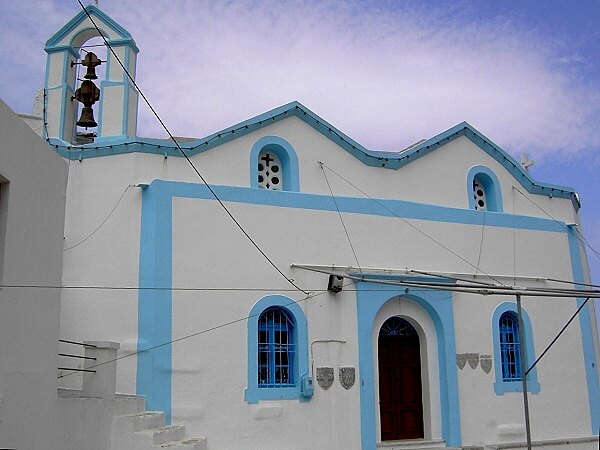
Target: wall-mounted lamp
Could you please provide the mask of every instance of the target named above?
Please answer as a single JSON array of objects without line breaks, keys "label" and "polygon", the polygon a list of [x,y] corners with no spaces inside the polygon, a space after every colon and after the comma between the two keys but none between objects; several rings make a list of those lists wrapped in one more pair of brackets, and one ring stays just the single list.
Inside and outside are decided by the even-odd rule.
[{"label": "wall-mounted lamp", "polygon": [[344,278],[341,276],[331,274],[329,277],[327,290],[332,291],[330,292],[336,293],[341,292],[343,287],[343,282]]}]

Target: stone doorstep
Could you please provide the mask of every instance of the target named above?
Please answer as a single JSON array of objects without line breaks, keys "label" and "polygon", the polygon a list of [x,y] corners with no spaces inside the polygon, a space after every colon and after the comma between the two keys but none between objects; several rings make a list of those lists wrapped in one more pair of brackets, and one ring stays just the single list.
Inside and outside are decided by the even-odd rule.
[{"label": "stone doorstep", "polygon": [[447,449],[446,445],[444,440],[437,440],[415,439],[412,440],[384,441],[377,444],[377,449],[396,450],[422,450],[443,449]]}]

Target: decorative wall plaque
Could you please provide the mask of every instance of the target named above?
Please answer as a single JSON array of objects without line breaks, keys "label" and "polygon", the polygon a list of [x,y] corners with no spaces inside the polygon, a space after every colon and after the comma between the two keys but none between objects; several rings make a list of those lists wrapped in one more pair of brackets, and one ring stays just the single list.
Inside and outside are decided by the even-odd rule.
[{"label": "decorative wall plaque", "polygon": [[460,370],[463,370],[466,364],[467,360],[465,354],[457,354],[456,357],[457,365]]},{"label": "decorative wall plaque", "polygon": [[471,368],[474,369],[478,366],[479,362],[479,354],[477,353],[466,353],[465,355],[468,363]]},{"label": "decorative wall plaque", "polygon": [[478,366],[479,362],[479,353],[464,353],[456,355],[457,365],[462,371],[467,363],[468,363],[471,368],[474,369]]},{"label": "decorative wall plaque", "polygon": [[334,378],[334,369],[331,367],[318,367],[316,370],[316,378],[319,385],[322,389],[327,390],[332,386]]},{"label": "decorative wall plaque", "polygon": [[482,354],[480,357],[480,361],[481,367],[484,372],[484,373],[489,374],[492,368],[492,359],[491,355],[486,355]]},{"label": "decorative wall plaque", "polygon": [[339,377],[341,385],[346,389],[350,389],[354,385],[355,381],[355,367],[339,367]]}]

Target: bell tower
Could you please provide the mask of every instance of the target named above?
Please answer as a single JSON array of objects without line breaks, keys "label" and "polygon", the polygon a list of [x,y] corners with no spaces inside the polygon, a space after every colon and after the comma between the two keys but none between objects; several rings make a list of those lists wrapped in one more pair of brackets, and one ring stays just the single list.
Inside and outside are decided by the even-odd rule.
[{"label": "bell tower", "polygon": [[83,9],[46,42],[45,51],[47,51],[45,115],[47,138],[60,140],[69,143],[75,143],[78,102],[76,97],[78,89],[77,66],[84,58],[79,51],[81,46],[91,38],[103,36],[113,50],[108,49],[106,59],[106,74],[99,87],[96,141],[119,139],[136,136],[138,93],[126,72],[135,80],[136,60],[138,49],[130,33],[110,18],[95,5],[89,5]]}]

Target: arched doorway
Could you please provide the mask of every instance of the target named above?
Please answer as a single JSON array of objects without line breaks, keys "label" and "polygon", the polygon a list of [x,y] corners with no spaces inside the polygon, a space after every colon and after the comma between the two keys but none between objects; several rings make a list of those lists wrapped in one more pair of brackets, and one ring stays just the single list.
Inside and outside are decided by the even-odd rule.
[{"label": "arched doorway", "polygon": [[379,389],[381,436],[382,441],[392,440],[415,439],[424,438],[421,374],[421,360],[419,336],[414,327],[407,321],[399,317],[391,317],[385,321],[379,332],[378,343]]}]

